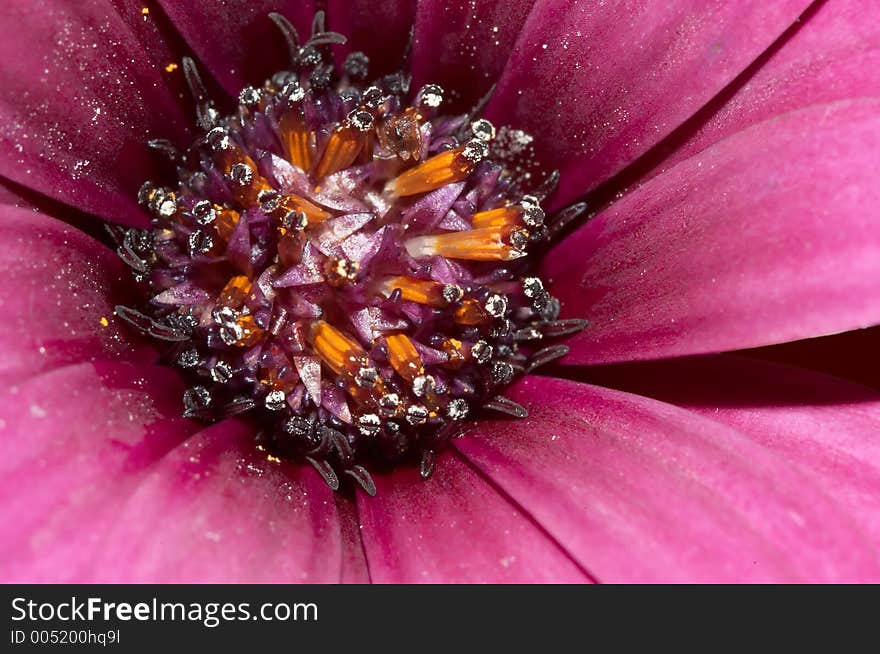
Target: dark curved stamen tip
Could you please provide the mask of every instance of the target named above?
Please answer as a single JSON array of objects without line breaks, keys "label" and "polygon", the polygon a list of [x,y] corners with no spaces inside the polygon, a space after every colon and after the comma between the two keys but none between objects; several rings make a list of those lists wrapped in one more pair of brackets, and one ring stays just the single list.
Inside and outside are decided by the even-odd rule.
[{"label": "dark curved stamen tip", "polygon": [[326,24],[326,14],[323,10],[319,10],[314,15],[311,27],[311,32],[313,37],[325,32]]},{"label": "dark curved stamen tip", "polygon": [[435,452],[429,449],[423,451],[420,463],[420,475],[422,479],[427,479],[433,474],[435,463]]},{"label": "dark curved stamen tip", "polygon": [[128,307],[118,304],[115,308],[116,315],[144,334],[162,340],[176,342],[180,342],[190,340],[190,334],[183,331],[155,321],[154,319]]},{"label": "dark curved stamen tip", "polygon": [[354,479],[358,484],[369,496],[374,497],[377,491],[374,481],[368,471],[360,465],[356,465],[351,468],[344,471],[344,474],[348,475]]},{"label": "dark curved stamen tip", "polygon": [[474,106],[469,113],[459,129],[456,133],[456,137],[460,140],[464,140],[469,137],[472,123],[476,117],[480,116],[485,108],[488,104],[496,88],[496,84],[492,84],[488,90]]},{"label": "dark curved stamen tip", "polygon": [[341,45],[347,43],[347,38],[342,34],[334,32],[324,32],[308,40],[308,45],[314,47],[333,44]]},{"label": "dark curved stamen tip", "polygon": [[135,253],[128,244],[123,243],[117,248],[116,252],[117,256],[128,266],[137,272],[142,273],[147,273],[149,269],[147,262]]},{"label": "dark curved stamen tip", "polygon": [[193,59],[187,56],[182,58],[182,64],[185,80],[192,96],[196,103],[203,103],[209,100],[208,92],[203,82]]},{"label": "dark curved stamen tip", "polygon": [[503,396],[497,396],[492,400],[484,404],[482,408],[495,411],[517,418],[525,418],[529,415],[526,408],[514,401]]},{"label": "dark curved stamen tip", "polygon": [[325,427],[323,431],[329,443],[336,451],[341,461],[347,463],[353,459],[354,453],[348,441],[344,435],[338,431]]},{"label": "dark curved stamen tip", "polygon": [[104,226],[114,245],[119,246],[123,244],[125,235],[127,231],[127,228],[114,224],[105,223]]},{"label": "dark curved stamen tip", "polygon": [[273,12],[268,15],[278,28],[282,34],[288,46],[292,63],[295,62],[298,56],[300,48],[300,43],[299,36],[296,30],[286,17],[278,13]]},{"label": "dark curved stamen tip", "polygon": [[547,234],[547,239],[553,239],[569,225],[585,213],[589,206],[586,202],[581,202],[572,205],[564,209],[552,217]]},{"label": "dark curved stamen tip", "polygon": [[239,397],[234,399],[224,406],[222,411],[223,417],[230,417],[248,412],[256,407],[256,403],[251,397]]},{"label": "dark curved stamen tip", "polygon": [[543,325],[541,329],[545,337],[552,338],[570,335],[582,331],[588,325],[588,321],[583,319],[566,319],[549,322]]},{"label": "dark curved stamen tip", "polygon": [[317,471],[332,490],[337,491],[340,486],[339,480],[334,470],[326,460],[317,460],[311,457],[307,456],[306,459]]},{"label": "dark curved stamen tip", "polygon": [[566,345],[559,344],[546,347],[536,352],[531,358],[528,366],[525,372],[530,373],[539,367],[564,356],[569,352],[570,348]]},{"label": "dark curved stamen tip", "polygon": [[559,169],[552,171],[532,194],[542,202],[548,197],[553,194],[558,186],[561,176]]},{"label": "dark curved stamen tip", "polygon": [[402,55],[402,64],[401,68],[404,70],[410,70],[410,59],[413,47],[415,32],[415,25],[413,24],[410,29],[406,45]]},{"label": "dark curved stamen tip", "polygon": [[150,149],[158,152],[164,155],[173,162],[177,161],[179,157],[179,152],[175,146],[168,139],[151,139],[147,141],[147,145]]}]

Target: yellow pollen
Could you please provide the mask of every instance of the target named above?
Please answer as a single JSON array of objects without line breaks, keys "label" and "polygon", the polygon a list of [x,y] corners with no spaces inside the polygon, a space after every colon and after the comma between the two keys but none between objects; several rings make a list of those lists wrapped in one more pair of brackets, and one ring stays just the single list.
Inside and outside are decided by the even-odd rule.
[{"label": "yellow pollen", "polygon": [[166,65],[165,70],[167,73],[171,73],[175,71],[178,67],[178,64],[173,62]]},{"label": "yellow pollen", "polygon": [[109,325],[109,320],[105,317],[101,317],[99,321],[102,326],[104,327],[108,327]]}]

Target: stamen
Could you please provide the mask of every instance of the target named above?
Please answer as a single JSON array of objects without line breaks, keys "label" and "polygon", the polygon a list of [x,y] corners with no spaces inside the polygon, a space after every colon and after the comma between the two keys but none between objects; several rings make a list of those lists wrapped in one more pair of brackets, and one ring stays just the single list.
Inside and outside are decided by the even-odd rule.
[{"label": "stamen", "polygon": [[137,196],[152,220],[151,230],[115,228],[108,230],[118,253],[145,292],[142,309],[117,306],[115,314],[138,331],[167,342],[166,359],[191,380],[183,399],[184,415],[209,422],[247,413],[259,427],[254,444],[269,462],[308,461],[333,490],[346,480],[372,495],[377,490],[366,465],[418,461],[422,477],[431,475],[437,454],[464,429],[461,422],[493,412],[524,418],[526,409],[499,394],[517,377],[564,356],[568,348],[553,339],[584,329],[586,320],[559,320],[560,304],[529,270],[526,252],[585,209],[581,204],[547,217],[540,205],[559,178],[551,173],[536,191],[517,172],[526,169],[509,146],[512,131],[480,117],[481,103],[467,116],[441,115],[445,91],[431,83],[410,94],[410,75],[400,71],[366,84],[369,60],[363,53],[349,53],[338,72],[327,48],[345,38],[327,30],[323,13],[318,11],[305,43],[284,16],[270,14],[290,49],[290,68],[239,92],[237,110],[220,116],[191,58],[181,64],[204,132],[188,150],[179,152],[167,141],[152,140],[149,147],[164,153],[180,177],[175,187],[145,182]]},{"label": "stamen", "polygon": [[386,337],[386,342],[388,349],[388,359],[395,371],[402,377],[411,383],[415,377],[423,372],[424,368],[420,357],[411,340],[404,334],[395,334]]},{"label": "stamen", "polygon": [[448,258],[475,261],[507,261],[526,256],[521,248],[528,243],[527,233],[523,230],[505,225],[505,226],[479,228],[465,231],[416,237],[407,241],[404,245],[412,258],[420,259],[433,256],[440,256]]},{"label": "stamen", "polygon": [[483,142],[474,140],[463,146],[446,151],[432,157],[421,164],[405,172],[386,186],[386,192],[399,197],[415,195],[438,189],[442,186],[460,181],[469,176],[480,162],[488,155],[488,150]]}]

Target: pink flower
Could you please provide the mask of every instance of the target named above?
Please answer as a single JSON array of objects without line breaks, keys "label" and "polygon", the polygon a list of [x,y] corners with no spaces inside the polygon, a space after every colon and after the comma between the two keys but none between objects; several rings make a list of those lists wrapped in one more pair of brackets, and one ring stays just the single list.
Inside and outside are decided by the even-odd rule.
[{"label": "pink flower", "polygon": [[310,3],[260,0],[232,9],[223,3],[42,2],[13,0],[2,16],[0,130],[3,225],[0,241],[0,427],[5,451],[0,463],[1,578],[5,581],[315,582],[602,581],[879,581],[880,573],[880,394],[874,389],[812,370],[729,352],[854,330],[880,323],[880,183],[880,27],[876,3],[857,0],[750,2],[591,3],[562,0],[491,2],[328,0],[328,24],[369,55],[377,74],[394,70],[413,24],[413,87],[432,81],[461,94],[454,106],[464,111],[495,84],[485,117],[534,135],[537,158],[563,173],[552,210],[586,198],[595,214],[545,255],[540,271],[568,317],[587,318],[589,327],[567,342],[572,352],[547,375],[526,375],[507,395],[530,411],[527,419],[477,422],[442,455],[427,482],[408,466],[375,476],[378,495],[333,493],[311,467],[265,460],[247,423],[230,419],[204,429],[179,415],[184,382],[173,369],[159,365],[155,344],[136,338],[113,317],[114,306],[133,302],[127,271],[98,237],[102,221],[143,226],[136,189],[163,170],[142,144],[149,137],[189,144],[194,136],[177,61],[191,50],[226,94],[282,70],[286,52],[266,14],[278,10],[304,30],[314,10]]}]

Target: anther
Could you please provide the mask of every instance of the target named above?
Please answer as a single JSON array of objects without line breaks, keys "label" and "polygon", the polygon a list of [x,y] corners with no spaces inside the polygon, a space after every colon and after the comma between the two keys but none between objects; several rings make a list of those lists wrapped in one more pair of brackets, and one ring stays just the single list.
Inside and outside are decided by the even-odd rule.
[{"label": "anther", "polygon": [[211,368],[210,375],[214,382],[224,384],[230,381],[233,375],[233,370],[229,363],[223,361],[219,361]]},{"label": "anther", "polygon": [[388,393],[381,396],[378,402],[381,412],[387,416],[391,416],[396,413],[400,405],[400,396],[396,393]]},{"label": "anther", "polygon": [[398,196],[410,196],[434,190],[448,184],[460,181],[468,177],[480,161],[488,155],[488,148],[482,141],[472,140],[463,146],[442,152],[409,169],[386,185],[386,192]]},{"label": "anther", "polygon": [[213,238],[207,233],[200,230],[196,230],[190,234],[188,241],[189,249],[192,256],[209,253],[214,246]]},{"label": "anther", "polygon": [[365,79],[368,73],[369,59],[363,52],[357,51],[348,54],[343,64],[343,70],[352,80],[359,81]]},{"label": "anther", "polygon": [[406,411],[406,419],[410,424],[415,425],[425,424],[429,415],[427,408],[422,405],[410,405]]},{"label": "anther", "polygon": [[358,426],[361,433],[366,436],[373,436],[377,434],[381,427],[381,422],[379,416],[372,413],[359,416],[358,422]]},{"label": "anther", "polygon": [[439,107],[443,100],[444,90],[438,84],[427,84],[422,87],[417,95],[416,102],[421,105],[426,107],[433,108]]},{"label": "anther", "polygon": [[412,384],[413,393],[418,397],[424,397],[433,394],[436,388],[436,382],[433,376],[429,375],[419,375],[413,379]]},{"label": "anther", "polygon": [[198,366],[201,362],[201,358],[198,351],[194,348],[190,348],[180,353],[177,358],[177,363],[183,368],[193,368]]},{"label": "anther", "polygon": [[480,339],[473,344],[470,351],[473,358],[479,363],[486,363],[491,359],[493,352],[493,348],[484,340]]},{"label": "anther", "polygon": [[196,414],[210,405],[212,401],[211,393],[203,386],[196,386],[186,390],[183,395],[184,415],[191,416]]},{"label": "anther", "polygon": [[239,102],[240,104],[249,108],[255,108],[259,105],[262,98],[261,92],[252,86],[248,86],[243,88],[239,95]]},{"label": "anther", "polygon": [[469,408],[468,404],[464,399],[456,398],[449,402],[446,408],[446,414],[449,419],[455,421],[459,421],[465,419],[469,412]]},{"label": "anther", "polygon": [[484,142],[490,142],[496,137],[496,130],[493,124],[489,121],[485,119],[480,119],[471,123],[471,131],[474,137]]},{"label": "anther", "polygon": [[359,368],[355,377],[355,383],[359,386],[365,388],[373,387],[376,383],[378,378],[378,371],[373,367],[363,367]]},{"label": "anther", "polygon": [[271,411],[281,411],[286,405],[286,397],[284,392],[280,390],[272,390],[266,396],[264,402],[266,408]]},{"label": "anther", "polygon": [[484,305],[487,312],[492,316],[498,318],[502,317],[507,310],[508,302],[506,298],[497,294],[492,294],[487,299]]},{"label": "anther", "polygon": [[204,226],[213,222],[216,217],[216,212],[213,203],[207,200],[202,200],[195,203],[192,208],[191,212],[195,218],[197,223]]},{"label": "anther", "polygon": [[254,173],[253,169],[245,163],[234,163],[231,168],[229,174],[230,179],[236,184],[240,186],[247,186],[253,181]]}]

